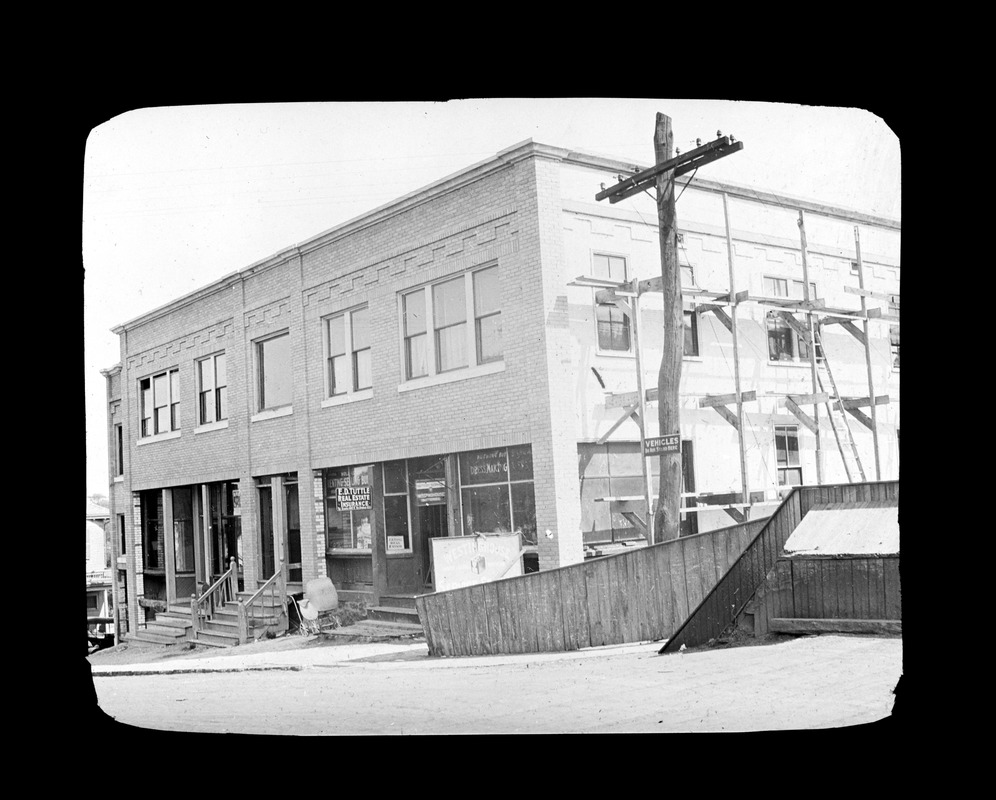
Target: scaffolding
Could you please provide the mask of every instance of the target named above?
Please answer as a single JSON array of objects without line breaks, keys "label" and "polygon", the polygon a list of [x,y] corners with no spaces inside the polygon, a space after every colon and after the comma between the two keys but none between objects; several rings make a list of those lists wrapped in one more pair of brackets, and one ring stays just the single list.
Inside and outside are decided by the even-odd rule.
[{"label": "scaffolding", "polygon": [[[759,396],[778,397],[786,409],[814,434],[816,441],[817,484],[823,484],[819,407],[824,404],[849,483],[866,477],[847,419],[848,414],[872,432],[875,480],[881,480],[877,415],[876,407],[890,403],[889,395],[875,395],[868,324],[872,321],[898,322],[899,295],[866,291],[858,225],[854,230],[858,288],[845,286],[843,291],[860,297],[861,309],[832,308],[816,297],[811,298],[804,210],[798,208],[803,274],[803,299],[758,295],[736,289],[733,246],[726,192],[722,192],[728,260],[729,290],[713,291],[682,285],[682,303],[695,314],[711,313],[732,333],[734,392],[720,395],[698,395],[698,408],[712,408],[737,431],[740,464],[741,492],[721,494],[722,502],[716,503],[716,494],[681,492],[681,499],[695,504],[680,506],[681,515],[722,509],[738,523],[748,520],[754,507],[778,505],[780,498],[768,498],[767,492],[751,492],[748,481],[745,441],[744,404],[756,402]],[[615,502],[617,510],[653,543],[652,521],[654,508],[650,471],[647,466],[646,404],[658,401],[658,388],[643,388],[643,371],[639,341],[641,296],[662,290],[663,277],[617,281],[580,276],[568,285],[594,288],[596,303],[616,305],[628,318],[633,332],[637,378],[637,392],[607,392],[604,407],[621,409],[621,415],[596,442],[603,445],[622,424],[633,418],[640,430],[644,496],[597,497],[595,502]],[[757,389],[742,390],[737,315],[739,306],[749,303],[773,310],[807,345],[813,392],[806,394],[759,393]],[[846,397],[840,395],[822,344],[822,327],[838,324],[864,346],[868,390],[866,396]],[[867,307],[870,299],[888,304],[888,310]],[[825,372],[831,392],[822,383]],[[804,324],[794,315],[804,313]],[[812,406],[811,416],[802,406]],[[639,510],[644,510],[647,519],[640,518]]]}]

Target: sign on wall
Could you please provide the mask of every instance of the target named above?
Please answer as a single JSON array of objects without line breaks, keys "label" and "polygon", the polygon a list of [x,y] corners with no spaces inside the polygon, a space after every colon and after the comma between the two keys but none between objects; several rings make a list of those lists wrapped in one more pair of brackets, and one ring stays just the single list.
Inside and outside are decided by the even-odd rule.
[{"label": "sign on wall", "polygon": [[494,534],[454,537],[437,537],[430,539],[434,585],[436,592],[522,575],[521,538],[519,534]]},{"label": "sign on wall", "polygon": [[680,452],[680,433],[656,437],[649,437],[645,439],[645,455],[650,456],[661,455],[667,453]]},{"label": "sign on wall", "polygon": [[416,504],[419,506],[442,505],[446,503],[445,488],[446,490],[445,481],[436,479],[416,479],[415,484]]}]

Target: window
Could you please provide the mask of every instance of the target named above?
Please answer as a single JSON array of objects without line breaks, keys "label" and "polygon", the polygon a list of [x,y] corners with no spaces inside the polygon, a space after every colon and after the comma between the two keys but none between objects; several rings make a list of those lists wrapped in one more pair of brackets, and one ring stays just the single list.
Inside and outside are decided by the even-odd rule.
[{"label": "window", "polygon": [[144,379],[140,380],[141,422],[141,437],[147,437],[179,429],[179,369],[173,369]]},{"label": "window", "polygon": [[502,332],[500,308],[500,287],[498,281],[498,270],[496,266],[473,273],[473,284],[475,319],[475,334],[478,365],[502,360]]},{"label": "window", "polygon": [[[800,320],[795,326],[784,317],[782,312],[776,310],[767,312],[766,320],[769,356],[769,362],[801,362],[809,359],[809,347],[802,331],[804,324]],[[804,300],[803,281],[764,276],[763,281],[763,291],[765,296],[795,300]],[[810,300],[815,300],[817,296],[816,285],[810,282]],[[817,346],[816,355],[818,361],[822,359],[821,347]]]},{"label": "window", "polygon": [[119,537],[119,545],[120,543],[119,555],[126,555],[126,542],[125,519],[125,515],[119,514],[117,517],[117,525]]},{"label": "window", "polygon": [[256,347],[258,374],[259,411],[273,409],[292,404],[292,386],[290,336],[286,332],[277,336],[257,342]]},{"label": "window", "polygon": [[799,453],[799,430],[797,426],[785,426],[775,425],[775,441],[778,486],[796,486],[803,484]]},{"label": "window", "polygon": [[372,388],[372,371],[368,308],[365,306],[333,316],[327,320],[327,392],[329,397],[338,397]]},{"label": "window", "polygon": [[201,425],[217,422],[227,418],[227,390],[226,361],[225,354],[221,353],[201,360],[197,362],[198,393],[198,420]]},{"label": "window", "polygon": [[684,346],[683,355],[687,357],[695,357],[699,356],[698,332],[697,327],[698,314],[693,311],[684,311]]},{"label": "window", "polygon": [[681,288],[697,288],[694,275],[694,269],[691,265],[685,264],[679,264]]},{"label": "window", "polygon": [[364,465],[329,469],[324,470],[327,537],[327,548],[335,550],[352,550],[371,551],[373,516],[371,499],[372,465]]},{"label": "window", "polygon": [[383,501],[384,508],[385,553],[412,552],[411,534],[410,530],[407,465],[404,460],[383,463],[384,493]]},{"label": "window", "polygon": [[[890,338],[890,348],[892,367],[897,371],[900,367],[900,324],[889,326]],[[889,302],[889,313],[899,316],[899,302],[894,299]]]},{"label": "window", "polygon": [[497,266],[492,266],[411,291],[401,295],[404,372],[406,381],[501,361],[503,356],[499,282]]},{"label": "window", "polygon": [[[616,305],[596,303],[595,309],[598,349],[607,352],[629,352],[631,348],[630,325],[629,319]],[[627,266],[625,257],[598,254],[593,255],[593,273],[594,277],[623,282],[627,280]]]},{"label": "window", "polygon": [[523,544],[536,545],[535,498],[533,480],[532,452],[530,444],[510,447],[460,453],[458,459],[459,467],[464,534],[499,532],[514,532],[521,534]]},{"label": "window", "polygon": [[123,432],[123,425],[119,423],[114,425],[115,454],[114,475],[119,476],[123,475],[124,471],[124,455]]},{"label": "window", "polygon": [[437,373],[468,366],[466,347],[466,305],[463,275],[458,278],[434,285],[432,289],[433,316]]}]

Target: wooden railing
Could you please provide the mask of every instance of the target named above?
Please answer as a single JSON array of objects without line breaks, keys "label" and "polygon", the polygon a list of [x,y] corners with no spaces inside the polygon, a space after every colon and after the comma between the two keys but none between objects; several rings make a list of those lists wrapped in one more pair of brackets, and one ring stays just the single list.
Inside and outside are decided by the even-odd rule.
[{"label": "wooden railing", "polygon": [[254,621],[259,618],[259,612],[263,612],[263,616],[271,616],[263,607],[264,598],[270,597],[276,601],[269,608],[275,608],[278,616],[285,616],[287,612],[284,605],[286,596],[286,586],[282,560],[279,560],[275,574],[271,577],[246,601],[238,600],[238,636],[240,645],[247,644]]},{"label": "wooden railing", "polygon": [[197,631],[201,629],[201,621],[210,619],[218,608],[223,607],[226,602],[237,600],[238,589],[238,573],[236,560],[233,556],[230,562],[229,569],[222,575],[199,597],[195,593],[191,595],[191,607],[192,634],[196,638]]}]

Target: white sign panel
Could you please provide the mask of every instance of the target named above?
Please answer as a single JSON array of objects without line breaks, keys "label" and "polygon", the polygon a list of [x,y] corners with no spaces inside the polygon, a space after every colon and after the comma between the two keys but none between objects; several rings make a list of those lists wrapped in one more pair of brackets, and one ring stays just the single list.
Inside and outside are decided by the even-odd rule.
[{"label": "white sign panel", "polygon": [[456,537],[438,537],[430,539],[432,551],[432,568],[436,592],[522,575],[521,538],[518,533],[493,534]]}]

